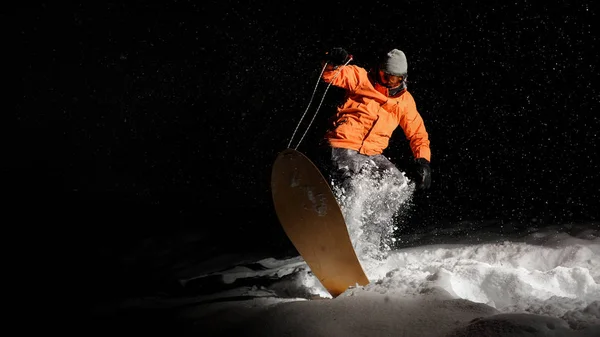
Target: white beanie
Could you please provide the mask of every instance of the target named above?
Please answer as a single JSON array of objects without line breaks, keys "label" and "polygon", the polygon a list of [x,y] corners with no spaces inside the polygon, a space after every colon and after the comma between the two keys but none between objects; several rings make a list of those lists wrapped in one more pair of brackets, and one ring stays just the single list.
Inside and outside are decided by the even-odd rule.
[{"label": "white beanie", "polygon": [[392,75],[401,76],[406,75],[407,71],[407,60],[405,54],[401,51],[397,49],[394,49],[387,53],[387,57],[383,63],[383,70],[387,73]]}]

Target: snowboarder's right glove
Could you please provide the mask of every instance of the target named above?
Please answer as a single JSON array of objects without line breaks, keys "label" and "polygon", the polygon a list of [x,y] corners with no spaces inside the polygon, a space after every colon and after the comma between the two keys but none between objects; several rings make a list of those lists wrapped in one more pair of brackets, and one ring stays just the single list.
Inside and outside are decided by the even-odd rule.
[{"label": "snowboarder's right glove", "polygon": [[424,158],[418,158],[415,160],[416,164],[416,188],[425,190],[429,188],[431,184],[431,170],[429,162]]},{"label": "snowboarder's right glove", "polygon": [[337,66],[345,64],[351,56],[348,53],[345,49],[339,47],[335,47],[330,50],[330,51],[326,53],[325,60],[326,61],[334,66]]}]

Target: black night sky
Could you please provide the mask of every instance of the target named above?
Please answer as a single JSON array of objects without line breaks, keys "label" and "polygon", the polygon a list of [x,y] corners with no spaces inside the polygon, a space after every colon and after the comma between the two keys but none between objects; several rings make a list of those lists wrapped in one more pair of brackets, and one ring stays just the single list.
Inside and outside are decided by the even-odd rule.
[{"label": "black night sky", "polygon": [[[309,101],[320,70],[320,57],[331,47],[342,46],[354,55],[356,64],[367,66],[378,52],[395,48],[405,51],[409,62],[409,88],[425,121],[431,138],[433,181],[431,190],[416,194],[406,227],[418,228],[422,223],[495,220],[539,225],[600,220],[600,136],[598,47],[600,43],[598,6],[596,2],[462,1],[447,3],[432,1],[372,1],[351,6],[351,2],[311,3],[291,0],[269,5],[247,1],[171,1],[160,4],[138,2],[61,5],[50,3],[19,9],[9,14],[9,29],[16,38],[18,73],[15,121],[4,126],[2,176],[8,199],[15,202],[17,236],[39,244],[48,255],[32,254],[35,263],[55,255],[66,265],[79,264],[81,274],[117,287],[138,281],[136,290],[145,289],[142,279],[153,280],[142,264],[126,272],[110,262],[137,240],[187,231],[203,238],[198,251],[180,252],[180,259],[247,249],[290,249],[274,214],[269,187],[271,166],[278,152],[285,148]],[[309,156],[336,101],[336,92],[331,90],[300,150]],[[411,159],[408,146],[399,128],[386,154],[403,169]]]}]

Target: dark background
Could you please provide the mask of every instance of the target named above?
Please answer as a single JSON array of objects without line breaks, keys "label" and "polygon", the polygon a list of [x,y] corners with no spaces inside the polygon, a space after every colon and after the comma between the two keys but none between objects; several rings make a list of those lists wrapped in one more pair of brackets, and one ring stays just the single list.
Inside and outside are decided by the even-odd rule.
[{"label": "dark background", "polygon": [[[49,3],[16,10],[8,14],[8,30],[16,40],[14,51],[18,72],[15,118],[4,125],[2,144],[2,180],[13,216],[6,227],[16,230],[12,243],[37,247],[27,258],[31,266],[48,266],[48,260],[65,269],[55,277],[64,285],[67,274],[83,275],[96,294],[115,293],[120,284],[127,291],[146,291],[144,280],[161,279],[154,266],[245,250],[284,251],[291,249],[274,215],[269,187],[271,167],[279,151],[284,150],[309,101],[320,72],[320,58],[330,47],[343,46],[354,55],[356,64],[368,66],[377,52],[398,48],[406,52],[409,63],[409,86],[431,137],[433,184],[429,191],[415,195],[406,223],[406,230],[434,225],[449,226],[455,221],[513,221],[533,226],[597,221],[600,209],[598,83],[598,4],[590,2],[492,2],[374,1],[353,6],[348,2],[310,3],[293,0],[272,4],[224,1],[171,1],[160,4],[142,2],[63,5]],[[142,242],[168,241],[182,233],[194,234],[198,244],[171,255],[156,248],[149,258],[137,264],[116,263]],[[310,155],[338,94],[332,89],[299,150]],[[411,158],[405,138],[398,129],[386,154],[403,169]],[[307,118],[311,118],[324,90],[321,85]]]}]

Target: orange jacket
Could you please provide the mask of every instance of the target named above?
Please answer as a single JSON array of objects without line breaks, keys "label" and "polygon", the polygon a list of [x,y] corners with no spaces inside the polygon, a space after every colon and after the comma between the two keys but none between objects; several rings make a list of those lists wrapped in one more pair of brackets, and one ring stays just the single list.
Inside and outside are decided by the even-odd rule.
[{"label": "orange jacket", "polygon": [[372,83],[365,68],[354,65],[339,66],[336,70],[326,70],[322,76],[324,81],[345,89],[347,98],[344,104],[338,108],[334,119],[333,128],[325,134],[325,138],[332,147],[352,149],[366,155],[372,155],[381,154],[387,147],[393,131],[400,125],[409,141],[413,154],[415,158],[424,158],[430,161],[430,142],[422,118],[418,112],[412,95],[405,89],[393,97],[387,97],[387,88]]}]

